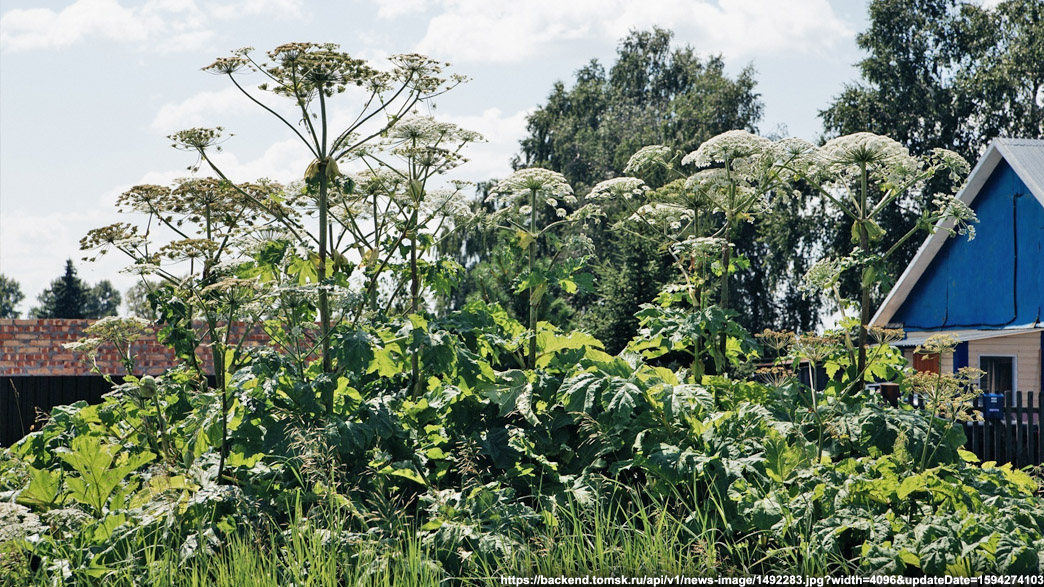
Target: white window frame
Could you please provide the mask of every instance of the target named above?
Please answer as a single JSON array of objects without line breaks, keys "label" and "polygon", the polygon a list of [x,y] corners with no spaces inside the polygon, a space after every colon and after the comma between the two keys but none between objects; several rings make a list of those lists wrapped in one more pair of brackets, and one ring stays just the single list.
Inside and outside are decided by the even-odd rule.
[{"label": "white window frame", "polygon": [[[1014,394],[1019,393],[1018,382],[1018,354],[1003,354],[981,353],[978,356],[978,368],[982,371],[982,360],[984,357],[989,358],[1008,358],[1012,359],[1012,393]],[[981,379],[980,381],[980,388],[981,386]]]}]

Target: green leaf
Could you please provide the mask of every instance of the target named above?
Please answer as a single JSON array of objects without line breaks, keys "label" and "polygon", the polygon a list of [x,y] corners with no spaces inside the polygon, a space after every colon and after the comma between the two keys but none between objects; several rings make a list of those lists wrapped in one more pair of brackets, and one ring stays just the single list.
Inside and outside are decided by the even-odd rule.
[{"label": "green leaf", "polygon": [[908,565],[920,568],[920,558],[914,553],[904,549],[899,549],[899,556],[904,563]]},{"label": "green leaf", "polygon": [[905,500],[911,494],[919,491],[923,491],[927,489],[928,476],[923,473],[904,478],[896,491],[898,499]]},{"label": "green leaf", "polygon": [[774,435],[764,442],[765,450],[765,461],[766,473],[769,478],[779,483],[786,483],[796,471],[810,463],[811,457],[803,450],[796,446],[789,446],[783,437]]},{"label": "green leaf", "polygon": [[347,369],[350,374],[356,378],[371,370],[371,364],[374,359],[374,347],[377,342],[373,336],[361,329],[356,329],[349,332],[337,332],[333,339],[334,352],[338,365]]},{"label": "green leaf", "polygon": [[505,416],[516,412],[532,425],[536,426],[539,422],[532,406],[532,384],[524,371],[516,370],[511,370],[500,374],[501,384],[482,391],[484,396],[499,407],[499,416]]},{"label": "green leaf", "polygon": [[413,463],[406,461],[397,461],[385,467],[379,471],[382,474],[403,478],[414,482],[423,486],[427,486],[427,482],[424,478],[414,467]]},{"label": "green leaf", "polygon": [[44,469],[37,469],[30,466],[28,470],[30,475],[30,482],[27,488],[18,495],[17,502],[21,504],[38,508],[48,508],[57,504],[61,480],[61,471],[52,471]]},{"label": "green leaf", "polygon": [[964,462],[973,463],[979,463],[979,458],[974,453],[961,449],[958,450],[958,455]]},{"label": "green leaf", "polygon": [[518,242],[518,246],[523,249],[528,249],[529,245],[534,241],[535,237],[531,232],[519,229],[521,230],[517,230],[515,234]]}]

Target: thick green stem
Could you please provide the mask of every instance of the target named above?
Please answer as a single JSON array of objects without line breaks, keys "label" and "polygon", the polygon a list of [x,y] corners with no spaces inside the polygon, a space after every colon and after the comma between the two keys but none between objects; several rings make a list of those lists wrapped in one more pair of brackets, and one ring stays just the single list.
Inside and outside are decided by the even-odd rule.
[{"label": "thick green stem", "polygon": [[534,269],[534,261],[536,254],[536,189],[532,189],[530,201],[530,225],[531,239],[529,245],[529,265],[528,265],[530,277],[529,300],[529,323],[530,335],[529,344],[528,361],[530,368],[536,369],[536,348],[537,310],[539,299],[537,295],[537,287],[533,284],[532,277]]},{"label": "thick green stem", "polygon": [[[328,207],[328,185],[329,181],[327,175],[328,161],[324,160],[318,164],[319,182],[319,252],[318,271],[320,287],[318,296],[320,320],[320,337],[323,373],[329,373],[333,371],[330,346],[331,316],[328,294],[323,287],[327,279]],[[322,393],[322,401],[328,415],[333,413],[333,390],[329,385]]]},{"label": "thick green stem", "polygon": [[729,309],[729,266],[731,262],[731,234],[726,226],[724,237],[725,242],[722,253],[722,274],[720,284],[720,303],[723,310]]},{"label": "thick green stem", "polygon": [[[229,413],[228,393],[226,387],[225,366],[224,345],[219,342],[217,334],[217,322],[208,312],[207,321],[211,343],[211,353],[215,378],[215,387],[219,391],[221,400],[221,437],[219,463],[217,478],[219,484],[223,484],[225,462],[228,454],[228,441],[227,424]],[[231,323],[226,326],[231,329]]]},{"label": "thick green stem", "polygon": [[[419,302],[420,282],[417,261],[417,207],[418,203],[414,208],[411,218],[410,228],[411,232],[410,239],[411,244],[410,251],[411,295],[411,313],[416,314],[419,309]],[[411,364],[412,376],[414,383],[414,397],[418,397],[421,393],[423,388],[420,375],[419,362],[420,349],[418,347],[417,351],[411,354]]]},{"label": "thick green stem", "polygon": [[[724,236],[725,242],[722,255],[722,270],[720,300],[722,310],[725,311],[729,309],[729,268],[731,261],[731,240],[730,227],[731,223],[727,219],[726,223]],[[724,331],[719,334],[719,349],[722,359],[722,363],[723,369],[728,369],[726,357],[727,347],[727,337]]]},{"label": "thick green stem", "polygon": [[811,384],[811,401],[814,415],[817,425],[817,463],[822,460],[823,444],[823,423],[818,408],[818,400],[816,392],[817,384],[816,370],[817,368],[815,362],[809,358],[809,380]]},{"label": "thick green stem", "polygon": [[[863,273],[860,277],[861,296],[860,305],[860,322],[858,342],[857,381],[856,390],[864,389],[866,362],[867,327],[870,320],[870,289],[872,284],[868,283],[865,277],[868,268],[864,266]],[[866,164],[864,163],[861,170],[861,183],[860,198],[859,245],[865,260],[869,255],[869,236],[866,224],[869,220],[866,216],[867,202],[867,175]]]}]

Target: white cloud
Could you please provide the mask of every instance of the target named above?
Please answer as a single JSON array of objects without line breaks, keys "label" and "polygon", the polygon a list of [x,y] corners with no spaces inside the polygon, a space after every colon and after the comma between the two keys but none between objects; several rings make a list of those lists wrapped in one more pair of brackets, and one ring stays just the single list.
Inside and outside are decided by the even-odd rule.
[{"label": "white cloud", "polygon": [[166,135],[181,130],[194,127],[212,127],[221,125],[229,113],[250,105],[247,98],[236,87],[229,87],[222,90],[200,92],[178,103],[169,103],[162,105],[151,123],[153,129]]},{"label": "white cloud", "polygon": [[[232,152],[224,151],[213,156],[215,163],[230,180],[237,182],[246,182],[264,178],[282,182],[286,182],[301,179],[313,158],[300,139],[292,138],[274,143],[265,150],[263,154],[254,160],[242,161]],[[201,173],[207,170],[201,169]]]},{"label": "white cloud", "polygon": [[374,0],[378,6],[377,18],[392,19],[404,16],[423,13],[438,3],[431,0]]},{"label": "white cloud", "polygon": [[304,18],[303,0],[240,0],[228,4],[207,6],[210,13],[217,18],[226,19],[232,19],[244,16],[266,16],[297,19]]},{"label": "white cloud", "polygon": [[148,0],[132,6],[125,6],[117,0],[78,0],[58,11],[46,8],[12,9],[0,16],[0,49],[12,51],[67,47],[92,38],[142,45],[160,52],[191,50],[213,35],[211,28],[212,21],[263,15],[284,18],[304,18],[302,0],[240,0],[222,3],[204,2],[202,8],[193,0]]},{"label": "white cloud", "polygon": [[22,50],[63,47],[74,44],[91,35],[114,39],[120,38],[128,41],[143,41],[146,37],[148,23],[133,12],[121,6],[114,0],[79,0],[59,12],[41,8],[8,11],[0,19],[0,47],[12,50]]},{"label": "white cloud", "polygon": [[[478,62],[516,62],[549,53],[557,44],[575,40],[616,41],[633,29],[646,29],[655,25],[674,30],[680,43],[691,44],[699,51],[721,52],[731,57],[749,57],[783,51],[810,53],[826,51],[853,34],[849,27],[835,14],[828,0],[794,0],[786,2],[775,0],[661,0],[646,2],[627,0],[533,0],[526,2],[503,0],[439,0],[439,12],[430,19],[425,37],[418,43],[418,50],[440,58]],[[389,3],[385,0],[377,0],[380,12]]]}]

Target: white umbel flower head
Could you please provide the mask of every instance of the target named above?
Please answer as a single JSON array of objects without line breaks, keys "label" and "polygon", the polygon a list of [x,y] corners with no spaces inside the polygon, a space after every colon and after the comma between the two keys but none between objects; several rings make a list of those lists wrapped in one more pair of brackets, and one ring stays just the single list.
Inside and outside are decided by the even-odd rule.
[{"label": "white umbel flower head", "polygon": [[647,224],[671,232],[676,232],[693,219],[693,211],[678,205],[659,202],[654,202],[641,206],[629,219],[630,221]]},{"label": "white umbel flower head", "polygon": [[602,181],[594,186],[587,197],[590,200],[610,200],[619,198],[626,199],[631,199],[637,197],[641,197],[649,188],[642,180],[631,177],[619,177]]},{"label": "white umbel flower head", "polygon": [[[713,258],[720,254],[722,250],[726,245],[725,239],[714,237],[700,237],[690,236],[685,239],[671,245],[672,252],[679,257],[689,257],[703,259]],[[734,246],[730,242],[728,246]]]},{"label": "white umbel flower head", "polygon": [[946,228],[947,222],[952,223],[952,228],[947,229],[952,233],[963,234],[968,234],[968,241],[975,238],[975,229],[973,225],[978,219],[973,209],[954,195],[950,194],[937,193],[933,197],[934,214],[944,223],[942,227]]},{"label": "white umbel flower head", "polygon": [[963,181],[968,175],[970,171],[970,165],[962,156],[955,152],[947,149],[939,148],[932,149],[932,158],[942,167],[949,170],[951,179],[957,182]]},{"label": "white umbel flower head", "polygon": [[703,167],[718,163],[728,163],[736,160],[760,155],[770,147],[772,143],[770,140],[742,130],[732,130],[718,135],[701,144],[699,148],[685,156],[682,160],[683,165],[693,164]]},{"label": "white umbel flower head", "polygon": [[651,170],[656,167],[668,167],[674,151],[670,148],[662,145],[650,145],[640,149],[630,157],[625,167],[624,172],[630,174],[641,174]]},{"label": "white umbel flower head", "polygon": [[468,130],[451,123],[439,121],[432,117],[419,115],[409,115],[396,122],[389,131],[389,137],[394,140],[416,142],[423,145],[429,145],[437,143],[477,142],[484,140],[480,133]]},{"label": "white umbel flower head", "polygon": [[824,164],[834,168],[865,164],[899,168],[906,170],[917,170],[920,166],[920,162],[909,154],[908,150],[896,141],[888,137],[866,132],[860,132],[831,139],[819,149],[819,155]]},{"label": "white umbel flower head", "polygon": [[573,197],[573,190],[563,175],[553,171],[541,168],[527,168],[516,171],[496,184],[487,200],[496,203],[498,207],[505,211],[528,204],[534,191],[538,201],[543,201],[553,209],[558,207],[558,199],[565,201]]},{"label": "white umbel flower head", "polygon": [[527,168],[516,171],[495,186],[493,193],[512,196],[523,195],[528,196],[533,189],[538,195],[563,197],[574,193],[563,174],[542,168]]}]

